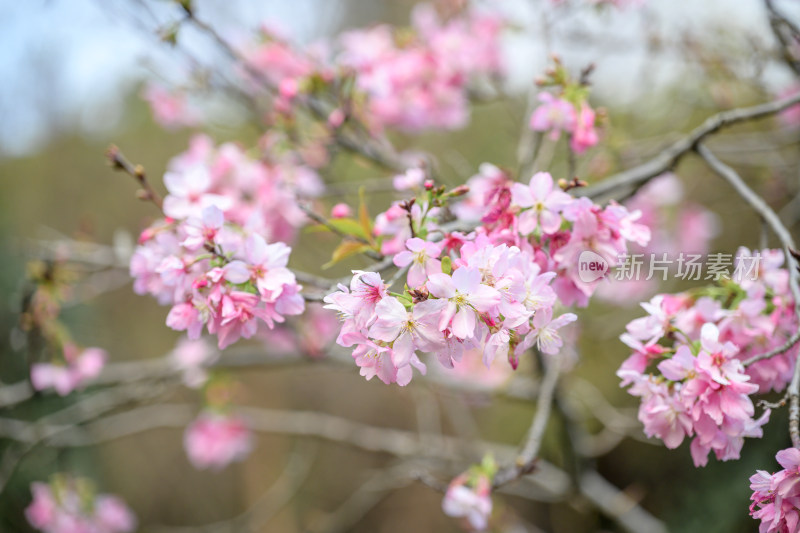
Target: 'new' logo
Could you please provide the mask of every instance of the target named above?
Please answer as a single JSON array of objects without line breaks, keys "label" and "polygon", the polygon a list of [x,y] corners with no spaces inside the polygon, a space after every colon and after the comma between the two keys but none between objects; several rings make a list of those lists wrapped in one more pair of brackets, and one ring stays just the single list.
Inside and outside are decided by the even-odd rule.
[{"label": "'new' logo", "polygon": [[589,250],[580,253],[578,264],[578,275],[581,280],[586,283],[590,283],[605,276],[609,269],[608,263],[601,255]]}]

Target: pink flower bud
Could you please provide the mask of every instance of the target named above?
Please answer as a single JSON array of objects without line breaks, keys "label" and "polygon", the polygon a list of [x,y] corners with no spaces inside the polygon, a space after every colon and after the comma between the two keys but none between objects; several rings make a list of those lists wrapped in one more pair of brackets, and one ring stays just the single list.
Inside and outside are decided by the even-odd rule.
[{"label": "pink flower bud", "polygon": [[328,117],[328,124],[331,128],[335,129],[340,127],[343,123],[346,117],[345,114],[341,108],[338,108],[332,111]]},{"label": "pink flower bud", "polygon": [[298,83],[295,79],[291,78],[284,78],[280,83],[279,88],[279,92],[280,96],[287,100],[290,100],[296,97],[299,91]]},{"label": "pink flower bud", "polygon": [[336,219],[348,217],[352,215],[352,211],[349,205],[343,203],[339,203],[334,206],[331,211],[331,217]]}]

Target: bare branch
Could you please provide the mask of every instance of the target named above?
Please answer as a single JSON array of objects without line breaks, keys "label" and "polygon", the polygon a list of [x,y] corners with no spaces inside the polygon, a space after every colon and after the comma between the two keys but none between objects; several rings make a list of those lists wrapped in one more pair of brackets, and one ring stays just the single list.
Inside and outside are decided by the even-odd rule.
[{"label": "bare branch", "polygon": [[210,533],[225,533],[231,531],[260,531],[296,494],[309,474],[313,460],[303,446],[302,449],[293,451],[289,458],[283,471],[277,479],[259,498],[250,508],[233,518],[199,526],[183,526],[157,527],[152,529],[164,533],[190,533],[200,531]]},{"label": "bare branch", "polygon": [[787,65],[796,75],[800,75],[800,62],[797,57],[793,54],[792,49],[796,47],[797,40],[800,39],[800,28],[790,20],[775,7],[773,0],[766,0],[764,2],[768,12],[770,26],[774,35],[781,46],[781,51],[784,61]]},{"label": "bare branch", "polygon": [[111,145],[107,150],[106,154],[111,164],[114,169],[124,171],[136,180],[142,188],[138,193],[138,197],[142,200],[150,201],[161,211],[163,211],[163,201],[159,194],[154,190],[147,179],[144,168],[140,165],[135,165],[126,159],[117,146]]},{"label": "bare branch", "polygon": [[665,525],[638,506],[637,502],[618,489],[595,471],[584,472],[580,479],[580,492],[606,515],[612,518],[626,531],[632,533],[667,533]]},{"label": "bare branch", "polygon": [[556,355],[549,359],[545,375],[538,396],[536,412],[521,450],[516,459],[514,465],[508,466],[499,470],[494,479],[493,486],[497,488],[533,471],[541,444],[543,435],[549,419],[552,404],[561,367],[560,358]]},{"label": "bare branch", "polygon": [[582,190],[582,194],[591,197],[598,197],[607,195],[620,189],[634,188],[639,186],[651,179],[673,169],[686,154],[693,150],[696,145],[708,136],[723,128],[742,122],[758,119],[778,113],[800,102],[800,93],[788,97],[759,105],[725,111],[709,117],[706,121],[687,135],[674,143],[648,162],[610,177]]}]

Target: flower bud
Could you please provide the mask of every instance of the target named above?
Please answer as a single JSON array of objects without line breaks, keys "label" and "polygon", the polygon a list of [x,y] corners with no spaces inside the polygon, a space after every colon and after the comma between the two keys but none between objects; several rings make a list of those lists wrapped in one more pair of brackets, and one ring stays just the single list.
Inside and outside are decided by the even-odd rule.
[{"label": "flower bud", "polygon": [[334,205],[331,211],[331,218],[335,219],[348,217],[352,215],[352,211],[349,205],[342,203]]}]

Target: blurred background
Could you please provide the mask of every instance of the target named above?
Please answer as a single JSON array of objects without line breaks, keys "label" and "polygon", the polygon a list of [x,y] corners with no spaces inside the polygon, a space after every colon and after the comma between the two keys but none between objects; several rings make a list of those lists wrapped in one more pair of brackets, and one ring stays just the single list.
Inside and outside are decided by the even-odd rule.
[{"label": "blurred background", "polygon": [[[181,54],[157,37],[171,6],[165,1],[32,0],[0,3],[0,257],[0,380],[11,384],[26,379],[29,361],[16,339],[20,306],[28,289],[26,265],[44,241],[71,239],[125,248],[155,216],[152,206],[135,200],[132,179],[110,170],[103,152],[111,142],[146,168],[157,189],[169,159],[186,149],[191,131],[167,131],[156,125],[140,96],[144,79],[181,83]],[[547,0],[499,0],[485,3],[506,14],[512,25],[503,42],[508,66],[506,97],[474,105],[471,122],[463,131],[392,137],[400,149],[420,147],[436,155],[442,176],[450,183],[464,182],[485,161],[515,169],[519,134],[528,120],[526,92],[556,52],[573,73],[594,62],[592,102],[609,116],[600,145],[578,159],[578,175],[591,183],[642,162],[717,111],[767,101],[798,86],[780,57],[763,2],[756,0],[685,2],[646,0],[641,7],[599,8],[577,0],[558,6]],[[0,439],[0,532],[30,532],[22,511],[30,502],[29,483],[64,469],[92,477],[103,491],[121,494],[139,517],[141,531],[240,531],[233,526],[208,526],[241,514],[288,473],[291,479],[257,532],[350,531],[362,532],[461,531],[457,522],[441,513],[441,494],[417,483],[372,495],[376,502],[360,511],[358,489],[393,460],[385,455],[309,439],[261,434],[251,457],[220,472],[197,472],[184,457],[181,428],[146,431],[101,445],[59,449],[40,444],[29,448]],[[617,339],[629,320],[641,314],[635,303],[596,300],[580,313],[579,360],[565,382],[564,401],[583,414],[602,404],[635,422],[592,462],[600,474],[677,532],[755,531],[757,525],[748,515],[748,477],[757,469],[774,469],[774,451],[789,446],[785,410],[776,410],[762,440],[749,440],[739,461],[693,468],[686,443],[674,452],[645,439],[634,419],[638,402],[619,388],[615,371],[629,352]],[[234,370],[242,405],[327,412],[372,425],[415,431],[421,426],[455,436],[466,427],[482,439],[516,446],[526,431],[535,406],[533,400],[446,391],[422,380],[405,388],[364,381],[353,366],[323,362]],[[114,362],[161,358],[173,348],[178,335],[164,326],[167,309],[132,292],[125,270],[113,269],[102,276],[79,280],[62,316],[80,344],[105,347]],[[233,42],[246,36],[262,22],[269,22],[302,44],[326,40],[345,29],[383,22],[406,25],[414,2],[407,0],[196,1],[196,11]],[[708,143],[796,227],[800,128],[773,118],[726,130]],[[720,234],[710,242],[710,250],[733,253],[738,246],[759,247],[764,237],[758,218],[700,162],[690,157],[676,169],[687,199],[712,213]],[[621,530],[578,495],[549,503],[506,495],[495,498],[498,531],[588,532]],[[294,248],[293,267],[334,278],[367,263],[355,259],[322,272],[337,239],[304,234]],[[253,143],[257,136],[237,108],[218,101],[206,131],[216,140]],[[556,415],[547,434],[542,457],[570,472],[574,443]],[[3,415],[34,420],[94,392],[92,388],[63,400],[51,395],[2,409]],[[341,160],[325,176],[327,183],[358,183],[387,175],[354,160]],[[211,63],[223,60],[202,36],[188,31],[179,38]],[[196,403],[194,393],[175,386],[158,398]],[[390,204],[392,194],[377,192],[369,198],[373,215]],[[550,169],[556,177],[567,169],[564,154],[552,154]],[[323,199],[323,203],[358,203],[355,192]],[[777,5],[800,22],[800,6],[788,0]],[[688,283],[672,281],[656,289],[664,292],[682,290]],[[587,431],[600,432],[587,414]]]}]

